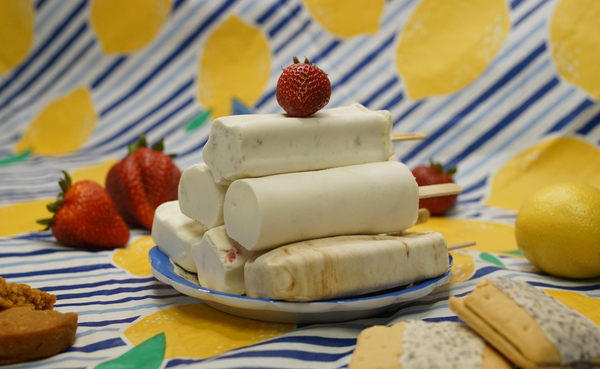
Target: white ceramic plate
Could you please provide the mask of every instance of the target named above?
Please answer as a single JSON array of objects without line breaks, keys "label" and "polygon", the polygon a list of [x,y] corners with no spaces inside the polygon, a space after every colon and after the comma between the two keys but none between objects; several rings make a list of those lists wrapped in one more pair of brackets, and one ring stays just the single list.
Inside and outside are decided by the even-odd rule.
[{"label": "white ceramic plate", "polygon": [[420,298],[429,294],[436,288],[445,284],[451,279],[452,257],[449,255],[449,269],[439,277],[401,287],[355,297],[340,299],[309,302],[291,302],[247,297],[223,293],[200,287],[191,275],[173,264],[170,260],[157,246],[150,250],[149,255],[153,275],[159,280],[172,286],[178,291],[184,294],[201,299],[208,305],[221,311],[246,318],[281,323],[321,323],[345,321],[359,319],[379,314],[399,306],[400,304]]}]

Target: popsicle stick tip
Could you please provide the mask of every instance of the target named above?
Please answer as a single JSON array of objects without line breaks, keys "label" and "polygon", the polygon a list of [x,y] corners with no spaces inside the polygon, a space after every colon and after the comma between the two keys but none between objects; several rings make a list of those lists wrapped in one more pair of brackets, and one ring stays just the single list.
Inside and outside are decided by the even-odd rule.
[{"label": "popsicle stick tip", "polygon": [[476,246],[476,242],[472,241],[471,242],[467,242],[451,244],[447,245],[447,247],[449,251],[452,250],[460,249],[473,246]]},{"label": "popsicle stick tip", "polygon": [[445,183],[441,184],[423,186],[419,186],[419,199],[423,199],[427,198],[454,195],[460,194],[462,191],[462,187],[454,183]]},{"label": "popsicle stick tip", "polygon": [[427,138],[428,137],[424,134],[420,133],[403,133],[399,134],[391,134],[391,141],[394,142],[406,141],[417,140],[423,140]]},{"label": "popsicle stick tip", "polygon": [[430,217],[430,213],[431,214],[429,210],[425,208],[420,208],[418,211],[418,217],[416,223],[417,224],[421,224],[427,222],[427,221]]}]

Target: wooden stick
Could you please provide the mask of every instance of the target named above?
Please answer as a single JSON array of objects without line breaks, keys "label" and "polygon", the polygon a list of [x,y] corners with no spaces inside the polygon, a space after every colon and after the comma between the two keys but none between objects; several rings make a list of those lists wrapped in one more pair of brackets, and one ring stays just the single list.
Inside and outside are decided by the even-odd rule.
[{"label": "wooden stick", "polygon": [[424,223],[428,220],[430,216],[430,212],[428,209],[424,208],[420,208],[419,210],[418,208],[418,218],[416,222],[416,224],[420,224]]},{"label": "wooden stick", "polygon": [[406,141],[415,140],[422,140],[426,139],[427,136],[425,134],[417,133],[403,133],[401,134],[391,134],[391,138],[392,142]]},{"label": "wooden stick", "polygon": [[442,184],[431,185],[425,186],[419,186],[419,199],[423,199],[427,198],[444,196],[451,195],[456,195],[462,193],[462,187],[454,183],[444,183]]},{"label": "wooden stick", "polygon": [[452,250],[460,249],[468,247],[475,246],[476,244],[475,240],[470,242],[467,242],[451,244],[447,245],[447,247],[449,251]]}]

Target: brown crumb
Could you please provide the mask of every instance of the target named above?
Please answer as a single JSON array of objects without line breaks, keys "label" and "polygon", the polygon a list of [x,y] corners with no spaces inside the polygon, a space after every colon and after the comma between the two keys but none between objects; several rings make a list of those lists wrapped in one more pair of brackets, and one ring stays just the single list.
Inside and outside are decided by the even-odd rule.
[{"label": "brown crumb", "polygon": [[56,301],[56,296],[33,288],[25,284],[7,283],[4,278],[0,277],[0,310],[13,307],[28,307],[35,310],[52,310],[53,306]]}]

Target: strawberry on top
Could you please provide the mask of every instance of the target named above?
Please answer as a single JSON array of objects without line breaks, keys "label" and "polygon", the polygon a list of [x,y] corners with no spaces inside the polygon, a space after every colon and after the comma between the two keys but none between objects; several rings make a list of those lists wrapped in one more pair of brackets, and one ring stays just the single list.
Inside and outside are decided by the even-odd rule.
[{"label": "strawberry on top", "polygon": [[158,142],[151,148],[147,148],[146,137],[141,133],[140,139],[129,146],[129,155],[112,167],[107,176],[106,183],[106,188],[125,222],[133,227],[151,229],[155,210],[162,203],[178,199],[178,185],[182,173],[172,160],[172,156],[163,153],[164,148],[162,140]]},{"label": "strawberry on top", "polygon": [[294,64],[291,65],[284,69],[278,80],[276,91],[276,97],[279,104],[291,117],[306,117],[311,115],[325,107],[329,101],[331,94],[331,85],[327,75],[320,69],[313,64],[312,66],[306,57],[304,63],[300,63],[296,57],[293,57]]}]

